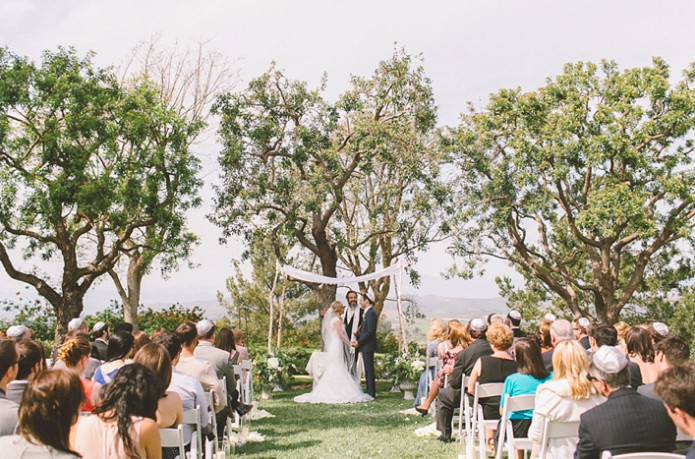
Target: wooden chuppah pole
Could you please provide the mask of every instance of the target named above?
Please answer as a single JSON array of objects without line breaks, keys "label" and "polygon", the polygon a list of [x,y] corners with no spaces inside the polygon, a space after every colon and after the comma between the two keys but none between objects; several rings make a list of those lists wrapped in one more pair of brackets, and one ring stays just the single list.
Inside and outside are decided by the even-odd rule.
[{"label": "wooden chuppah pole", "polygon": [[276,286],[279,274],[279,263],[280,262],[276,261],[276,270],[274,279],[273,284],[268,296],[269,304],[269,324],[267,346],[268,353],[271,354],[272,352],[272,333],[273,327],[274,307],[274,303],[273,299]]}]

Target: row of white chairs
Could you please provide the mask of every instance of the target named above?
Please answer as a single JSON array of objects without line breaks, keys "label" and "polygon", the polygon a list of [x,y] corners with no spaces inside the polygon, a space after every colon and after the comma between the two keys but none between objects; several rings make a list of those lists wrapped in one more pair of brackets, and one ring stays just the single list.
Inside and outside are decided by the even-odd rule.
[{"label": "row of white chairs", "polygon": [[[214,408],[213,390],[208,390],[205,395],[210,412],[211,429],[214,434],[214,440],[204,442],[202,434],[202,412],[199,404],[195,409],[184,410],[182,423],[175,428],[165,428],[159,429],[162,447],[179,448],[179,457],[186,458],[183,431],[183,425],[189,424],[194,430],[191,448],[194,452],[190,455],[198,459],[202,459],[206,448],[213,452],[213,458],[219,447],[219,440],[217,436],[217,426]],[[253,385],[252,364],[251,360],[244,360],[238,365],[233,365],[237,381],[237,389],[240,395],[240,403],[250,404],[253,396]],[[225,427],[225,435],[229,435],[233,429],[241,427],[242,419],[236,411],[230,409],[230,415],[227,419],[227,423]],[[227,398],[226,377],[222,377],[223,397]]]}]

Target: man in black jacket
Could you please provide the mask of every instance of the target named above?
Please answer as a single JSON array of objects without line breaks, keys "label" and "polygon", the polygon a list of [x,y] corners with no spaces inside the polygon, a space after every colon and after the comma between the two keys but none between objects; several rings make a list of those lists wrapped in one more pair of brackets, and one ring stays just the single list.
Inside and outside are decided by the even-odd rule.
[{"label": "man in black jacket", "polygon": [[629,373],[627,367],[627,359],[621,351],[611,346],[603,346],[592,354],[589,378],[599,393],[607,397],[607,401],[587,411],[580,416],[579,439],[575,453],[575,459],[599,459],[604,451],[610,451],[612,455],[634,452],[673,452],[676,433],[675,427],[661,402],[638,394],[629,384]]},{"label": "man in black jacket", "polygon": [[454,409],[460,405],[460,399],[462,391],[463,376],[469,376],[475,364],[480,357],[492,354],[492,350],[488,342],[485,338],[485,333],[487,329],[487,324],[485,320],[480,318],[473,318],[467,326],[470,336],[475,339],[468,347],[456,355],[453,371],[449,379],[449,386],[440,390],[437,399],[437,429],[441,434],[438,440],[446,442],[451,441],[451,425]]}]

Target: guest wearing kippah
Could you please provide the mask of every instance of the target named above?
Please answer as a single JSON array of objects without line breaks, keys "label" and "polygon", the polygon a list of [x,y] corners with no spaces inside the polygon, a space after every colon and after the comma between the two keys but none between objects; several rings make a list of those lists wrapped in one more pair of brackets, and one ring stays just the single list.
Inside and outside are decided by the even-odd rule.
[{"label": "guest wearing kippah", "polygon": [[580,417],[579,440],[575,454],[575,459],[599,459],[604,451],[609,451],[613,455],[636,452],[673,452],[676,433],[675,427],[662,403],[639,394],[629,384],[629,373],[627,367],[627,359],[620,350],[612,346],[602,346],[597,352],[592,354],[589,372],[589,378],[598,392],[607,397],[606,402],[587,411]]}]

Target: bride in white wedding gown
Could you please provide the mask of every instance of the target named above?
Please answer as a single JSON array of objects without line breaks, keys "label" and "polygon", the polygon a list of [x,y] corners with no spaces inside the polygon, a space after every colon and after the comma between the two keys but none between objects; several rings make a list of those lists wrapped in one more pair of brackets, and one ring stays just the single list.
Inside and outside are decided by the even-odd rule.
[{"label": "bride in white wedding gown", "polygon": [[341,302],[335,301],[328,309],[323,319],[321,331],[327,357],[326,367],[320,379],[311,392],[294,397],[294,401],[300,403],[323,403],[332,404],[365,402],[374,399],[369,395],[364,393],[359,382],[349,371],[350,361],[353,357],[349,351],[350,345],[341,316],[345,308]]}]

